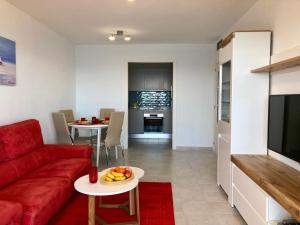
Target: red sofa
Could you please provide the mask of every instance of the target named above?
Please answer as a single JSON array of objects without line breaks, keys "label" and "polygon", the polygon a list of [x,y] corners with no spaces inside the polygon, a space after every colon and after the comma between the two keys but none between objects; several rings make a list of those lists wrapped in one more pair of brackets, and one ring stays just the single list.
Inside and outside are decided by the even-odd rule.
[{"label": "red sofa", "polygon": [[88,173],[91,163],[91,157],[92,149],[88,146],[56,145],[48,145],[44,144],[40,126],[38,120],[29,120],[0,127],[0,225],[44,225],[61,209],[66,202],[75,192],[73,185],[74,181],[81,176]]}]

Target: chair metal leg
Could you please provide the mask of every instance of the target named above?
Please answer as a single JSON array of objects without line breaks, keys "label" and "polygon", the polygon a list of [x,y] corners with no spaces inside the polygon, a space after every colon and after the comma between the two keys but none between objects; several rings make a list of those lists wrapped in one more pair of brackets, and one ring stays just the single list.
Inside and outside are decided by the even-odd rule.
[{"label": "chair metal leg", "polygon": [[93,148],[93,143],[92,134],[92,130],[90,130],[90,143]]},{"label": "chair metal leg", "polygon": [[117,146],[115,146],[115,150],[116,160],[118,160],[118,150]]},{"label": "chair metal leg", "polygon": [[123,159],[125,158],[124,155],[124,146],[122,144],[121,147]]},{"label": "chair metal leg", "polygon": [[111,161],[110,148],[109,146],[108,148],[108,155],[109,161]]},{"label": "chair metal leg", "polygon": [[105,147],[106,155],[106,157],[107,167],[109,163],[108,154],[108,149],[109,148]]}]

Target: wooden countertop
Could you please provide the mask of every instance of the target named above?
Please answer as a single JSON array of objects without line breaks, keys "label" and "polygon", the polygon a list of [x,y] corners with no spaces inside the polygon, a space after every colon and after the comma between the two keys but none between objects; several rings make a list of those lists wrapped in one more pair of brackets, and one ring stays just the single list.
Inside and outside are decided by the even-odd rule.
[{"label": "wooden countertop", "polygon": [[231,161],[247,175],[259,186],[268,194],[287,210],[294,218],[300,221],[300,172],[273,158],[269,156],[255,155],[231,155]]}]

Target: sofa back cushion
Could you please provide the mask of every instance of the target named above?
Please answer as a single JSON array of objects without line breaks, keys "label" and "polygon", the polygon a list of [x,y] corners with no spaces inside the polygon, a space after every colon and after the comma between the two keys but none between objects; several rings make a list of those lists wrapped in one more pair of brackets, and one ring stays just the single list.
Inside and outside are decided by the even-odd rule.
[{"label": "sofa back cushion", "polygon": [[38,121],[32,119],[5,126],[0,126],[0,163],[6,161],[12,160],[17,158],[43,146],[43,140],[40,125]]},{"label": "sofa back cushion", "polygon": [[16,159],[11,160],[0,163],[0,190],[10,184],[16,181],[27,174],[48,163],[51,161],[51,157],[48,151],[44,149],[46,148],[41,148],[20,157]]}]

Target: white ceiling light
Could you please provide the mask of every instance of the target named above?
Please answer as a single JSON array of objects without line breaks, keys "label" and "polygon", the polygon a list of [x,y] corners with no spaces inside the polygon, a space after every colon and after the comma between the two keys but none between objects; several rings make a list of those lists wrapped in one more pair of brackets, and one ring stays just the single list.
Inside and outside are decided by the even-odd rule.
[{"label": "white ceiling light", "polygon": [[116,38],[114,34],[112,34],[107,38],[111,41],[115,41]]},{"label": "white ceiling light", "polygon": [[119,37],[125,36],[124,37],[124,39],[127,43],[128,42],[131,40],[131,36],[130,35],[126,35],[124,36],[124,31],[120,30],[119,30],[115,33],[111,34],[108,38],[110,41],[114,41]]},{"label": "white ceiling light", "polygon": [[124,37],[125,42],[126,41],[130,41],[131,40],[131,36],[127,35]]},{"label": "white ceiling light", "polygon": [[135,0],[128,0],[128,2],[135,2]]}]

